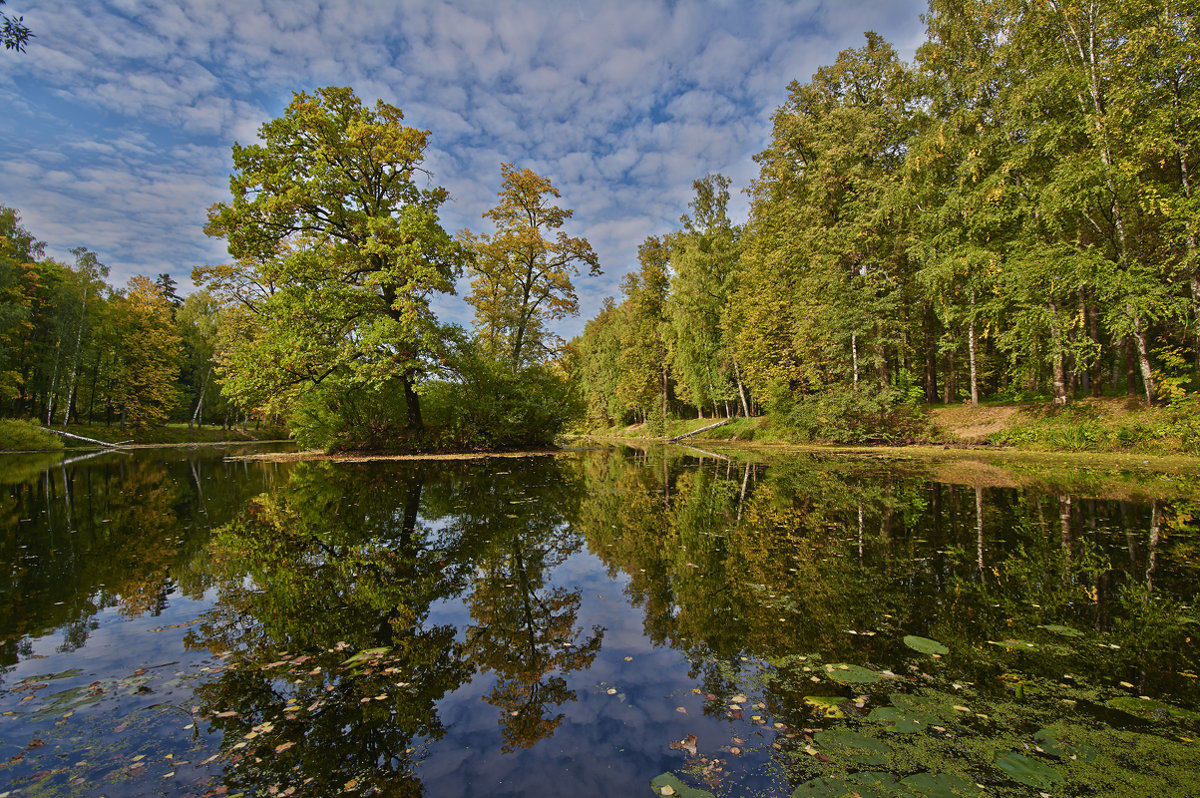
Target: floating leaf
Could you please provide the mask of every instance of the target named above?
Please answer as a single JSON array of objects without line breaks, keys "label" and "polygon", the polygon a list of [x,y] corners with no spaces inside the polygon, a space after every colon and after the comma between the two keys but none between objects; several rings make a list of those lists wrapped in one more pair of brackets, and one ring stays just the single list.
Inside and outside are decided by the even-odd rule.
[{"label": "floating leaf", "polygon": [[1007,774],[1014,780],[1025,785],[1044,790],[1052,789],[1056,785],[1065,783],[1064,777],[1051,767],[1041,762],[1015,752],[1009,752],[997,756],[994,762],[996,766]]},{"label": "floating leaf", "polygon": [[367,649],[357,653],[341,663],[342,667],[346,667],[381,658],[392,650],[386,646],[379,648]]},{"label": "floating leaf", "polygon": [[650,785],[655,795],[675,795],[681,798],[716,798],[711,792],[691,787],[685,784],[672,773],[666,772],[652,779]]},{"label": "floating leaf", "polygon": [[1136,698],[1131,696],[1121,696],[1109,700],[1106,705],[1149,720],[1160,720],[1170,717],[1193,722],[1200,721],[1200,713],[1171,705],[1157,700]]},{"label": "floating leaf", "polygon": [[846,702],[846,699],[839,697],[813,696],[808,696],[803,699],[806,704],[822,717],[832,719],[840,719],[846,717],[845,713],[840,709],[840,705]]},{"label": "floating leaf", "polygon": [[923,637],[912,635],[908,635],[903,638],[904,644],[908,647],[921,653],[929,655],[944,655],[949,653],[949,649],[944,645],[938,641]]},{"label": "floating leaf", "polygon": [[841,663],[835,663],[826,666],[827,675],[835,681],[845,684],[860,684],[873,683],[881,679],[881,674],[873,670],[860,666]]},{"label": "floating leaf", "polygon": [[1011,650],[1032,650],[1038,647],[1032,642],[1016,639],[1007,639],[1003,641],[987,641],[989,644],[999,646]]},{"label": "floating leaf", "polygon": [[681,741],[672,741],[668,746],[674,750],[683,750],[695,757],[698,753],[698,740],[697,735],[690,734]]},{"label": "floating leaf", "polygon": [[849,775],[846,780],[852,790],[851,795],[856,795],[860,798],[890,798],[897,795],[897,778],[890,773],[874,771],[865,771]]}]

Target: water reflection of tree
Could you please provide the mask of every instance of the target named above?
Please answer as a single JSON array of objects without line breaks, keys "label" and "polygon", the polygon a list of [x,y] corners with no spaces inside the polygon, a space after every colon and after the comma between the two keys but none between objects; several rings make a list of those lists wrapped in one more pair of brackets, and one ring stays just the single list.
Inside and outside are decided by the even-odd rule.
[{"label": "water reflection of tree", "polygon": [[[452,627],[427,623],[431,602],[459,590],[468,573],[456,537],[437,534],[419,519],[424,477],[414,469],[386,472],[379,469],[300,464],[287,486],[250,501],[240,515],[216,534],[215,549],[226,570],[218,602],[188,639],[189,645],[206,647],[227,657],[224,673],[196,690],[204,710],[224,732],[224,750],[240,764],[226,775],[226,786],[252,790],[306,782],[309,794],[332,794],[351,781],[394,795],[420,795],[422,786],[413,773],[417,743],[444,735],[434,702],[470,678]],[[240,758],[236,745],[252,733],[252,754]]]},{"label": "water reflection of tree", "polygon": [[480,542],[471,588],[466,600],[473,623],[465,631],[466,656],[479,671],[495,673],[496,683],[485,699],[499,709],[505,751],[528,747],[553,734],[565,716],[556,709],[577,696],[567,685],[567,674],[588,668],[602,645],[603,630],[594,626],[588,636],[578,626],[581,591],[550,584],[551,571],[582,548],[582,539],[570,527],[582,497],[582,480],[572,462],[543,457],[526,460],[501,469],[494,464],[472,465],[442,501],[447,529],[462,538]]},{"label": "water reflection of tree", "polygon": [[477,580],[468,602],[474,624],[466,630],[467,654],[479,668],[496,672],[496,684],[485,700],[500,709],[505,751],[528,747],[554,733],[565,714],[553,710],[577,696],[568,686],[564,674],[588,668],[601,648],[603,629],[595,626],[586,638],[577,624],[581,591],[546,585],[548,571],[579,550],[581,543],[576,534],[536,521],[527,518],[519,527],[494,530],[498,540],[479,565]]},{"label": "water reflection of tree", "polygon": [[[630,598],[644,609],[646,633],[687,653],[707,692],[731,688],[745,659],[775,661],[780,669],[803,670],[795,655],[897,668],[912,654],[899,643],[905,633],[933,637],[968,655],[955,660],[978,666],[968,677],[991,680],[1011,657],[984,643],[1024,634],[1045,634],[1039,627],[1066,622],[1105,633],[1122,646],[1091,658],[1098,674],[1141,649],[1163,654],[1154,678],[1172,680],[1172,669],[1187,664],[1179,600],[1171,605],[1176,621],[1145,624],[1160,631],[1157,638],[1112,619],[1155,615],[1136,606],[1129,596],[1146,594],[1149,574],[1157,591],[1170,580],[1163,574],[1166,512],[1151,505],[1119,512],[1119,503],[1048,496],[1035,490],[997,489],[934,482],[918,465],[895,468],[862,461],[799,457],[789,463],[750,467],[653,454],[614,454],[589,466],[589,497],[580,513],[580,529],[611,570],[628,574]],[[1136,568],[1113,543],[1130,526],[1143,551]],[[1049,673],[1060,665],[1044,657],[1024,667]],[[1135,663],[1119,662],[1126,673]]]},{"label": "water reflection of tree", "polygon": [[[563,475],[553,459],[539,458],[495,475],[495,464],[416,464],[411,467],[299,465],[288,484],[252,500],[233,522],[218,531],[213,548],[225,571],[218,602],[189,637],[190,645],[207,647],[224,658],[223,672],[196,690],[204,711],[224,735],[223,751],[236,765],[225,774],[226,787],[260,791],[275,785],[304,784],[309,795],[338,793],[346,784],[391,795],[417,795],[423,790],[415,771],[424,744],[445,734],[435,707],[438,700],[470,679],[479,668],[492,668],[501,677],[493,694],[524,690],[535,698],[514,716],[505,711],[506,739],[534,741],[541,734],[520,724],[569,697],[554,676],[589,663],[600,636],[578,645],[592,654],[550,653],[549,642],[572,640],[579,595],[545,589],[550,569],[579,544],[562,531],[572,507],[578,504],[578,481]],[[487,616],[486,627],[471,627],[463,645],[454,626],[430,624],[431,604],[472,590],[473,611]],[[531,635],[535,646],[522,649],[518,642],[489,660],[488,642],[527,620],[521,632]],[[528,599],[529,616],[513,619],[510,609]]]},{"label": "water reflection of tree", "polygon": [[[51,463],[44,458],[7,460],[0,477],[8,523],[0,525],[0,557],[10,565],[9,577],[0,587],[0,664],[12,664],[27,647],[25,641],[60,628],[63,651],[83,646],[100,611],[114,607],[127,616],[161,612],[172,590],[198,596],[206,588],[203,561],[207,526],[196,524],[189,514],[210,508],[213,521],[220,521],[245,491],[260,487],[255,479],[230,481],[228,465],[215,458],[165,458],[142,455],[105,454],[89,459]],[[208,487],[202,502],[190,478],[193,471]]]}]

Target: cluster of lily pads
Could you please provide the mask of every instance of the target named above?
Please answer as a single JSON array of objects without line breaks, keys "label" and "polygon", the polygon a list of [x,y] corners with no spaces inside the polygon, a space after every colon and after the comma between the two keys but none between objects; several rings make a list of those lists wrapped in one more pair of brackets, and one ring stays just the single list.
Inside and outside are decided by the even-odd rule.
[{"label": "cluster of lily pads", "polygon": [[[1162,770],[1200,760],[1194,738],[1171,734],[1160,723],[1171,720],[1186,726],[1200,722],[1200,714],[1144,696],[1121,695],[1105,698],[1099,692],[1069,691],[1067,684],[1047,685],[1031,679],[1009,684],[998,678],[999,689],[991,692],[932,673],[914,663],[903,676],[850,663],[820,663],[816,656],[797,656],[779,659],[750,679],[785,707],[789,702],[779,696],[804,690],[804,683],[831,683],[865,695],[806,695],[802,697],[803,724],[774,723],[779,733],[771,743],[770,762],[787,780],[791,798],[972,798],[992,794],[1038,796],[1104,794],[1095,784],[1130,785],[1171,778]],[[1129,773],[1129,758],[1119,763],[1104,750],[1108,741],[1140,751],[1166,751],[1157,773]],[[689,798],[714,798],[712,792],[689,785],[670,772],[651,780],[653,794]],[[931,662],[949,655],[949,648],[935,640],[909,634],[902,642]],[[1064,625],[1047,631],[1069,637],[1083,636],[1076,630]],[[1142,788],[1130,786],[1122,794],[1147,794]],[[1138,721],[1160,721],[1159,729],[1138,725]],[[1027,701],[1022,688],[1026,683],[1035,699]]]}]

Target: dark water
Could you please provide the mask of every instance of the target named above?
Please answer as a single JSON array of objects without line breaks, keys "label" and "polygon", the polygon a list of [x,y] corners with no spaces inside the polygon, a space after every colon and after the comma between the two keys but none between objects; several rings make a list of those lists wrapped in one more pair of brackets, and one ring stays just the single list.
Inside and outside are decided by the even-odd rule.
[{"label": "dark water", "polygon": [[767,463],[694,456],[685,450],[610,450],[476,461],[276,464],[225,459],[231,451],[174,449],[105,455],[62,465],[57,457],[0,460],[0,795],[628,796],[661,794],[741,796],[1200,795],[1200,692],[1196,646],[1200,505],[1196,476],[999,468],[990,465],[802,457]]}]

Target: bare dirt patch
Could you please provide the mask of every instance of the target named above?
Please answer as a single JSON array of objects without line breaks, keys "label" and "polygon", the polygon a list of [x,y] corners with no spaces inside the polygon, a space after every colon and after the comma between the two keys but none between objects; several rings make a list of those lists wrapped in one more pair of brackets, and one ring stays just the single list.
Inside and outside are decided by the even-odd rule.
[{"label": "bare dirt patch", "polygon": [[1011,405],[989,406],[952,405],[952,406],[932,408],[930,412],[931,419],[938,430],[939,436],[949,441],[964,443],[984,443],[987,436],[1005,430],[1012,419],[1019,411],[1019,407]]}]

